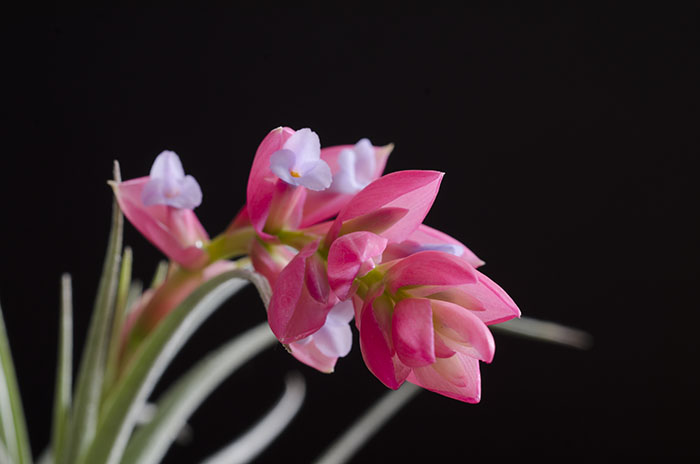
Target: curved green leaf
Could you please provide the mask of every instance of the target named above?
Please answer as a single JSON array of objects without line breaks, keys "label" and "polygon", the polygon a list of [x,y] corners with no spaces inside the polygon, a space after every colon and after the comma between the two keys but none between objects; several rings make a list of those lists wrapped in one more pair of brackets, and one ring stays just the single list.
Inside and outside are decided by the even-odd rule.
[{"label": "curved green leaf", "polygon": [[31,463],[32,461],[25,420],[17,381],[13,363],[8,339],[1,308],[0,309],[0,438],[4,445],[4,451],[11,460],[19,464]]},{"label": "curved green leaf", "polygon": [[245,332],[216,350],[200,361],[185,375],[178,380],[158,401],[154,418],[147,424],[137,430],[127,446],[122,462],[132,464],[143,464],[159,462],[165,454],[190,416],[210,394],[217,387],[238,368],[257,354],[277,341],[266,322]]},{"label": "curved green leaf", "polygon": [[115,387],[113,392],[106,400],[104,406],[104,414],[101,419],[97,436],[85,456],[78,462],[115,464],[119,462],[126,446],[139,414],[156,383],[169,363],[192,334],[222,303],[246,284],[245,279],[253,282],[262,294],[269,293],[269,286],[263,276],[247,270],[232,270],[217,276],[201,285],[161,321],[154,331],[144,340]]},{"label": "curved green leaf", "polygon": [[285,391],[274,407],[256,424],[244,434],[233,442],[202,462],[202,464],[241,464],[250,462],[258,456],[289,424],[299,410],[304,400],[305,392],[305,383],[303,377],[297,373],[291,373],[285,380]]},{"label": "curved green leaf", "polygon": [[14,463],[13,459],[9,456],[9,454],[2,440],[0,440],[0,463],[5,463],[14,464]]},{"label": "curved green leaf", "polygon": [[388,392],[368,410],[338,439],[318,458],[315,464],[341,464],[346,462],[367,442],[373,437],[386,422],[390,419],[422,389],[416,385],[406,382],[397,390]]},{"label": "curved green leaf", "polygon": [[63,274],[61,284],[61,308],[57,370],[54,401],[51,452],[52,456],[62,456],[65,444],[66,436],[68,432],[71,403],[72,373],[72,342],[73,338],[72,321],[72,293],[71,278],[70,274]]},{"label": "curved green leaf", "polygon": [[[112,226],[103,268],[78,375],[70,431],[64,452],[57,461],[63,464],[74,464],[90,444],[96,432],[108,344],[110,328],[116,292],[122,243],[123,217],[116,200],[113,200]],[[120,181],[119,166],[115,160],[114,175],[116,181]]]},{"label": "curved green leaf", "polygon": [[584,350],[589,349],[593,343],[593,337],[589,334],[581,330],[568,327],[557,323],[526,317],[523,317],[488,326],[494,330],[514,335],[546,342],[558,344]]},{"label": "curved green leaf", "polygon": [[107,353],[105,373],[102,389],[102,398],[106,395],[109,389],[112,385],[116,376],[122,332],[126,320],[128,299],[131,283],[131,276],[133,257],[132,249],[128,246],[124,249],[118,281],[116,296],[115,308],[113,312],[113,321],[111,325],[111,334]]}]

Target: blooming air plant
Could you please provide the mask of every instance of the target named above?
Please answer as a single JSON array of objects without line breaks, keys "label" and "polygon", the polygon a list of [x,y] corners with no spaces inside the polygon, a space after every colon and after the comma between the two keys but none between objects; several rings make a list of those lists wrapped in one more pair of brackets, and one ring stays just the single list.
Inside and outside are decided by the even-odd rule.
[{"label": "blooming air plant", "polygon": [[[301,363],[330,374],[339,360],[352,352],[353,325],[359,333],[359,350],[369,371],[391,390],[317,461],[344,462],[389,417],[422,388],[467,404],[481,400],[480,362],[491,363],[496,347],[490,328],[582,348],[590,342],[586,334],[554,324],[520,317],[520,310],[504,290],[479,270],[484,262],[458,240],[422,223],[437,195],[444,173],[416,169],[382,174],[394,145],[374,146],[365,138],[355,144],[322,148],[316,132],[282,127],[273,130],[261,141],[252,163],[243,207],[225,231],[211,239],[194,212],[204,198],[196,178],[186,174],[177,153],[165,150],[156,157],[148,176],[121,182],[117,163],[111,184],[116,202],[105,263],[77,379],[72,385],[71,277],[63,276],[57,375],[52,440],[39,461],[58,464],[133,463],[159,462],[202,401],[233,371],[267,347],[279,342]],[[200,361],[157,398],[151,398],[153,388],[176,352],[208,316],[249,281],[256,286],[267,312],[267,321],[241,334]],[[0,462],[28,463],[32,460],[4,324],[0,326]],[[258,425],[204,462],[248,462],[282,431],[298,411],[305,393],[302,376],[289,376],[283,397]],[[169,259],[146,291],[131,276],[132,251],[122,248],[123,216]]]}]

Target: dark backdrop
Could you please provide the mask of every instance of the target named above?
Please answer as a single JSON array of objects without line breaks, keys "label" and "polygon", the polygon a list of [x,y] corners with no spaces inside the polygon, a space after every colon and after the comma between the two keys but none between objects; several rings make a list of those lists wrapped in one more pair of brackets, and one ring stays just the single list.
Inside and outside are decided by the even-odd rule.
[{"label": "dark backdrop", "polygon": [[[73,273],[77,335],[85,334],[109,227],[111,161],[119,158],[124,178],[143,176],[160,150],[174,149],[203,187],[205,203],[196,211],[210,234],[221,232],[243,203],[247,173],[257,146],[267,132],[278,125],[314,128],[325,146],[352,143],[365,136],[377,144],[396,143],[387,170],[436,169],[447,173],[427,223],[461,239],[488,263],[483,270],[511,294],[525,315],[579,327],[595,335],[595,346],[586,352],[497,335],[497,354],[492,365],[483,365],[483,399],[479,405],[466,405],[425,391],[357,455],[354,462],[435,457],[457,460],[508,455],[521,457],[697,454],[698,374],[698,264],[697,190],[698,64],[696,12],[658,6],[653,10],[607,7],[599,9],[555,8],[534,11],[517,8],[409,10],[399,6],[382,12],[267,10],[67,10],[7,15],[2,41],[4,132],[0,183],[2,207],[0,297],[15,357],[35,454],[45,447],[49,434],[61,272]],[[300,370],[308,382],[307,402],[292,426],[258,462],[308,462],[386,389],[365,369],[357,346],[330,377],[299,364],[280,347],[269,351],[224,384],[192,419],[193,442],[172,448],[165,462],[194,462],[227,442],[274,403],[286,371]],[[264,319],[264,310],[251,289],[220,309],[185,348],[166,380],[235,334]],[[161,255],[127,224],[125,242],[135,249],[135,275],[147,281]]]}]

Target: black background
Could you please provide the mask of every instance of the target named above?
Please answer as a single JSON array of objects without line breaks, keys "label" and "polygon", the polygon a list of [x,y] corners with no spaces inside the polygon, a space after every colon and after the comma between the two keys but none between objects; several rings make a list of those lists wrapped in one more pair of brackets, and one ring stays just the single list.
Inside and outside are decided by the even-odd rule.
[{"label": "black background", "polygon": [[[387,170],[434,169],[446,172],[439,196],[425,222],[462,240],[487,262],[483,270],[509,292],[526,315],[586,329],[596,337],[593,348],[586,352],[498,335],[495,362],[482,366],[483,398],[479,405],[464,404],[424,391],[357,455],[353,462],[447,457],[459,462],[483,456],[603,458],[616,455],[697,455],[698,375],[698,177],[697,12],[662,6],[643,11],[629,7],[521,9],[516,7],[406,10],[403,6],[369,12],[272,9],[265,11],[180,9],[68,10],[7,14],[2,43],[3,105],[6,115],[1,158],[0,297],[14,355],[35,454],[48,442],[56,350],[59,278],[64,270],[73,274],[78,351],[89,317],[108,234],[112,159],[120,159],[124,179],[146,175],[155,156],[163,149],[174,149],[203,187],[205,201],[196,213],[212,236],[222,231],[244,202],[245,183],[256,147],[268,131],[280,125],[316,130],[324,146],[351,143],[368,136],[375,144],[396,143]],[[224,384],[192,418],[193,438],[189,446],[174,445],[164,462],[196,462],[233,438],[274,403],[286,372],[300,370],[309,383],[306,404],[292,425],[258,462],[308,462],[386,390],[364,367],[357,345],[329,377],[298,363],[279,347],[268,351]],[[171,380],[205,353],[265,317],[252,288],[220,309],[185,348],[164,380]],[[161,256],[128,224],[124,241],[135,249],[135,275],[147,281]]]}]

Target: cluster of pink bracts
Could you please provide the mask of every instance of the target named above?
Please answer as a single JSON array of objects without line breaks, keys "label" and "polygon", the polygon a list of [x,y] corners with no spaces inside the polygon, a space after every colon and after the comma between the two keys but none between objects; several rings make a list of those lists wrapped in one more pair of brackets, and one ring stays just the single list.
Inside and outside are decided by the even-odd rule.
[{"label": "cluster of pink bracts", "polygon": [[249,255],[254,269],[268,279],[273,291],[268,310],[269,325],[276,336],[297,359],[323,372],[332,372],[338,358],[349,353],[352,341],[350,322],[354,317],[363,357],[370,371],[387,386],[396,390],[405,380],[441,394],[466,402],[480,401],[479,360],[490,362],[494,354],[495,344],[487,325],[520,316],[517,306],[501,288],[476,269],[484,263],[456,239],[422,224],[437,194],[443,173],[432,171],[401,171],[381,176],[392,146],[373,147],[366,138],[354,145],[321,148],[317,134],[308,129],[277,128],[267,135],[256,152],[247,186],[247,203],[225,232],[211,240],[192,211],[202,200],[201,190],[193,177],[185,175],[177,155],[167,151],[158,156],[149,176],[115,184],[115,192],[123,213],[139,231],[180,267],[161,286],[143,297],[130,329],[148,330],[204,280],[235,266],[228,258]]}]

